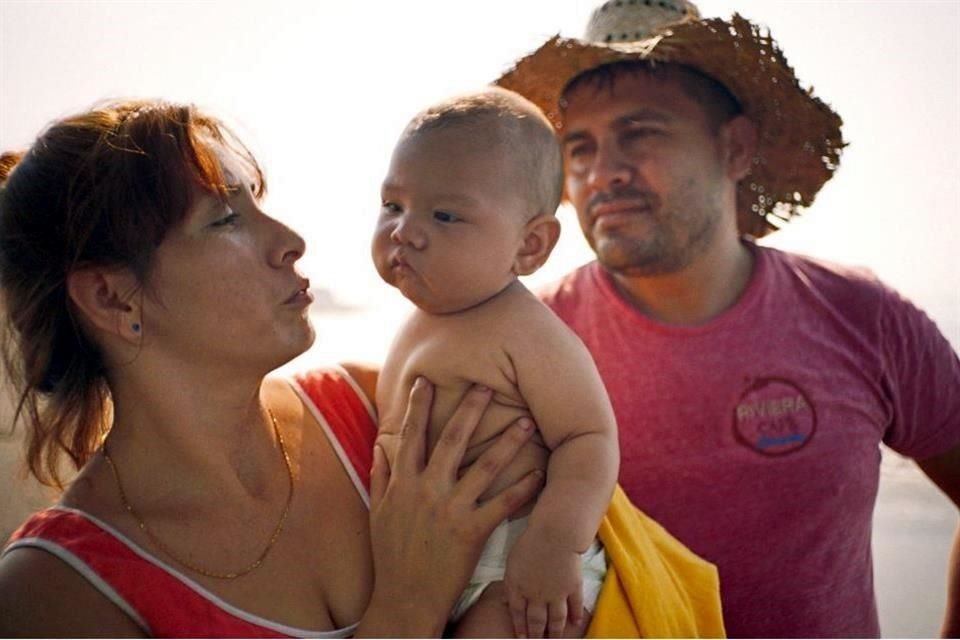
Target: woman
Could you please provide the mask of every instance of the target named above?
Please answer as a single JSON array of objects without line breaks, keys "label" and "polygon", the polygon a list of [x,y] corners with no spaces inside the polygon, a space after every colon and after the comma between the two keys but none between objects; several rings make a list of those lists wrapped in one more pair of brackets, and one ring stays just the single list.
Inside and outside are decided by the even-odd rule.
[{"label": "woman", "polygon": [[[67,454],[80,473],[54,509],[36,515],[20,529],[0,562],[0,635],[378,636],[439,634],[488,534],[498,522],[534,495],[542,479],[532,475],[479,507],[475,500],[530,433],[530,425],[518,424],[461,480],[455,474],[467,437],[490,399],[488,390],[471,390],[427,465],[424,461],[424,429],[432,393],[426,381],[414,387],[392,471],[373,442],[373,422],[362,387],[370,394],[373,377],[359,368],[311,372],[292,383],[264,375],[309,348],[315,336],[309,320],[309,283],[295,268],[305,248],[302,238],[258,208],[266,185],[255,159],[221,123],[191,107],[154,102],[119,102],[53,124],[24,155],[4,155],[0,175],[0,271],[9,333],[4,347],[9,370],[20,388],[20,415],[27,425],[29,466],[38,479],[58,485],[61,453]],[[366,480],[372,450],[368,514]]]}]

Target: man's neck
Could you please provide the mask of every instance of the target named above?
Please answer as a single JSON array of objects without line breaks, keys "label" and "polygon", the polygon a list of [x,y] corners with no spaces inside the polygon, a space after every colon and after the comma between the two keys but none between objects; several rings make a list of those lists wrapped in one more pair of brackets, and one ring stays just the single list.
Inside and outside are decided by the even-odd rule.
[{"label": "man's neck", "polygon": [[612,281],[622,297],[644,314],[659,322],[672,325],[699,325],[714,319],[735,304],[749,284],[753,272],[754,252],[738,239],[734,242],[722,243],[712,247],[682,270],[674,273],[652,276],[636,276],[611,272]]}]

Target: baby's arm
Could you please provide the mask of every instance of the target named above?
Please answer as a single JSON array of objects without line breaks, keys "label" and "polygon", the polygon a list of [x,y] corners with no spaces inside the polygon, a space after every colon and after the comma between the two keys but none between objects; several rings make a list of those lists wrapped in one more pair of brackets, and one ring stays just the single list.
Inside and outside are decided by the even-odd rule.
[{"label": "baby's arm", "polygon": [[548,320],[539,324],[535,339],[529,334],[513,354],[518,386],[550,451],[546,484],[529,518],[528,527],[514,546],[507,564],[506,587],[517,634],[540,637],[546,625],[551,637],[559,635],[568,619],[577,622],[583,613],[579,554],[585,551],[593,541],[612,494],[618,473],[619,453],[615,418],[606,392],[591,356],[582,343],[565,325],[551,315]]}]

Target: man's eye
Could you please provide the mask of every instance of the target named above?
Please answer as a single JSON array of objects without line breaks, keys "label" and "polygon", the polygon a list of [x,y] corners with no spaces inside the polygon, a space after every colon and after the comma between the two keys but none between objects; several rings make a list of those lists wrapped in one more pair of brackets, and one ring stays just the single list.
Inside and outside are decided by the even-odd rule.
[{"label": "man's eye", "polygon": [[628,140],[640,140],[652,137],[660,133],[658,129],[647,127],[636,127],[625,130],[623,134],[624,138]]},{"label": "man's eye", "polygon": [[566,153],[568,157],[573,158],[581,157],[587,154],[590,150],[589,145],[576,145],[578,146],[568,147]]},{"label": "man's eye", "polygon": [[449,223],[456,222],[460,220],[460,218],[454,214],[442,211],[435,211],[433,215],[435,220],[440,222]]}]

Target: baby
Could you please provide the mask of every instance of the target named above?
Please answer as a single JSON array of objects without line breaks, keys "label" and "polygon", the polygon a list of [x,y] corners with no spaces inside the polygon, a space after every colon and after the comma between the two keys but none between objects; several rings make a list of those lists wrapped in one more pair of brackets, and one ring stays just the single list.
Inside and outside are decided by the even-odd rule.
[{"label": "baby", "polygon": [[530,415],[539,430],[492,487],[491,494],[538,468],[546,472],[546,484],[536,502],[494,530],[468,587],[452,613],[458,637],[541,637],[545,630],[553,638],[565,633],[582,636],[606,570],[603,550],[594,539],[616,482],[619,456],[614,414],[592,358],[580,340],[518,280],[518,276],[531,274],[545,263],[560,234],[555,212],[561,198],[563,177],[561,149],[550,124],[534,104],[506,90],[491,89],[446,101],[420,113],[407,126],[396,145],[382,189],[382,205],[372,245],[373,260],[380,275],[418,307],[396,336],[379,377],[376,401],[382,424],[400,425],[411,385],[421,374],[436,385],[429,430],[430,451],[469,385],[479,383],[493,390],[493,400],[467,447],[461,472],[517,418]]}]

